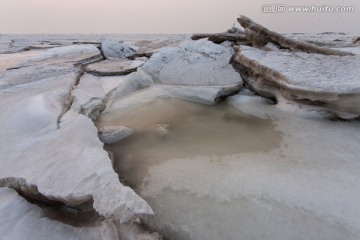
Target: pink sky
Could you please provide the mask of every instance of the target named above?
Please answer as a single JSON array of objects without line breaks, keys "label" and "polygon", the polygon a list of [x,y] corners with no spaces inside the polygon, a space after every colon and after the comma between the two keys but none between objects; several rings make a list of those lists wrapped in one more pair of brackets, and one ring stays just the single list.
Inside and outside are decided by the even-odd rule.
[{"label": "pink sky", "polygon": [[238,0],[56,0],[0,0],[0,33],[183,33],[206,32],[219,32],[231,27],[239,15],[243,14],[272,29],[281,32],[315,32],[336,31],[360,33],[360,0],[311,0],[299,0],[291,1],[291,5],[337,5],[355,6],[355,11],[351,13],[281,13],[273,14],[261,12],[261,5],[274,2],[290,4],[288,0],[277,1],[273,0],[252,0],[248,1]]}]

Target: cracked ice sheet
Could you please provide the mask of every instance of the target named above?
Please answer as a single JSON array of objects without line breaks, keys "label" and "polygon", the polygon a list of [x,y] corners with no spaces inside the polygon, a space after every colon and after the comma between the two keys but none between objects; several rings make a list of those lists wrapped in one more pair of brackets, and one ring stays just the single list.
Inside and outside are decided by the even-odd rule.
[{"label": "cracked ice sheet", "polygon": [[[0,139],[7,139],[0,146],[0,178],[25,179],[27,184],[37,186],[39,192],[50,199],[61,201],[69,205],[77,205],[87,201],[94,200],[94,208],[102,215],[108,217],[113,216],[122,221],[126,221],[135,214],[152,214],[151,210],[147,203],[140,198],[129,188],[122,185],[113,169],[107,152],[103,150],[103,145],[98,138],[97,130],[92,121],[86,117],[72,112],[64,116],[60,124],[60,129],[57,129],[57,120],[63,109],[64,101],[67,98],[75,82],[76,73],[63,74],[55,77],[50,77],[45,74],[41,81],[37,81],[36,72],[34,72],[29,83],[25,83],[18,86],[6,88],[0,95],[0,107],[2,114],[0,121]],[[43,66],[51,72],[52,66]]]},{"label": "cracked ice sheet", "polygon": [[22,62],[17,66],[25,66],[37,64],[46,64],[67,63],[69,62],[74,63],[79,62],[88,59],[96,57],[101,57],[101,54],[97,47],[93,45],[71,45],[73,46],[68,46],[52,48],[45,51],[41,54],[33,57]]},{"label": "cracked ice sheet", "polygon": [[0,88],[7,88],[22,84],[33,83],[37,81],[45,81],[50,78],[59,77],[69,73],[74,73],[78,71],[73,65],[79,63],[93,59],[101,59],[100,51],[94,45],[78,45],[74,46],[60,47],[41,52],[32,57],[26,58],[19,63],[13,66],[15,69],[8,70],[0,74]]},{"label": "cracked ice sheet", "polygon": [[72,92],[74,99],[71,109],[77,113],[80,113],[92,119],[95,119],[103,108],[108,98],[115,89],[124,83],[126,76],[119,76],[99,77],[89,74],[83,75],[79,84],[75,88]]},{"label": "cracked ice sheet", "polygon": [[16,193],[16,191],[8,188],[0,188],[0,231],[2,239],[31,239],[35,240],[44,239],[52,239],[56,240],[67,239],[82,239],[86,240],[97,239],[118,239],[117,229],[112,221],[105,221],[101,222],[96,226],[85,226],[81,227],[68,225],[48,218],[39,206],[31,204]]},{"label": "cracked ice sheet", "polygon": [[103,145],[98,138],[96,128],[91,120],[81,115],[74,114],[61,122],[60,129],[55,128],[60,105],[55,99],[63,93],[61,86],[67,85],[60,81],[53,80],[50,84],[36,85],[31,89],[27,88],[15,93],[2,95],[0,101],[3,112],[0,124],[2,130],[0,134],[2,139],[8,139],[1,146],[1,164],[0,177],[5,178],[9,177],[26,179],[28,184],[36,185],[42,194],[52,199],[59,200],[70,205],[77,205],[94,197],[94,207],[101,214],[105,216],[115,215],[124,221],[135,213],[153,213],[148,205],[129,188],[121,185],[108,157],[107,153],[103,149]]}]

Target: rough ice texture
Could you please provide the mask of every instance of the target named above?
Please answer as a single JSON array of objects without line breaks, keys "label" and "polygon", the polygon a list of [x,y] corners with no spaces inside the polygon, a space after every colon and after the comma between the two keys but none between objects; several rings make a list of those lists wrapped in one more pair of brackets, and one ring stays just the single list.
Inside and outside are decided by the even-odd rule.
[{"label": "rough ice texture", "polygon": [[109,98],[107,109],[116,110],[117,102],[122,101],[123,98],[135,91],[152,86],[154,86],[150,91],[154,90],[160,96],[174,97],[207,104],[212,104],[226,96],[238,91],[242,88],[243,83],[241,78],[230,63],[233,51],[232,49],[216,44],[206,40],[199,40],[197,41],[186,41],[178,47],[165,47],[155,54],[141,67],[135,72],[126,76],[122,85],[115,90]]},{"label": "rough ice texture", "polygon": [[235,58],[235,64],[242,69],[243,75],[247,75],[248,83],[260,92],[277,97],[284,97],[287,99],[319,106],[329,110],[344,118],[351,118],[359,116],[360,112],[360,102],[359,98],[360,90],[360,56],[328,56],[317,54],[297,53],[282,51],[265,51],[254,48],[242,46],[240,51]]},{"label": "rough ice texture", "polygon": [[319,46],[336,47],[347,47],[354,46],[354,40],[356,35],[349,33],[326,32],[325,32],[323,33],[290,33],[284,34],[284,36],[301,41],[303,41],[311,43]]},{"label": "rough ice texture", "polygon": [[131,56],[134,55],[137,50],[136,47],[130,46],[128,44],[110,41],[106,40],[108,41],[103,41],[101,44],[101,48],[103,52],[103,53],[107,59],[111,59],[126,58]]},{"label": "rough ice texture", "polygon": [[133,134],[133,130],[126,127],[120,126],[108,126],[99,129],[100,140],[106,144],[112,144],[117,142]]},{"label": "rough ice texture", "polygon": [[7,53],[13,53],[31,49],[31,46],[47,46],[51,47],[66,46],[76,44],[92,44],[98,46],[100,46],[104,39],[115,42],[125,42],[129,44],[134,45],[139,42],[157,43],[163,41],[167,41],[170,39],[187,39],[190,37],[184,34],[180,35],[160,34],[75,34],[67,35],[41,34],[43,35],[35,34],[24,34],[26,35],[19,34],[13,35],[5,34],[0,35],[0,54]]},{"label": "rough ice texture", "polygon": [[149,61],[145,63],[142,69],[151,76],[154,81],[161,84],[206,86],[240,84],[242,83],[241,78],[229,62],[232,56],[231,50],[222,46],[218,45],[206,40],[199,40],[197,41],[187,41],[181,44],[180,47],[170,47],[164,48],[153,56]]},{"label": "rough ice texture", "polygon": [[311,87],[315,91],[322,91],[340,93],[356,92],[360,91],[360,56],[346,56],[342,57],[338,56],[325,56],[317,54],[296,53],[283,51],[264,51],[254,48],[243,46],[241,49],[240,54],[245,57],[278,72],[287,77],[284,81],[299,88],[303,88],[307,89]]},{"label": "rough ice texture", "polygon": [[67,63],[80,63],[85,62],[91,60],[102,58],[100,52],[94,45],[72,45],[74,46],[69,46],[53,48],[46,51],[42,54],[36,56],[18,65],[20,66],[24,66],[38,64],[42,63],[44,64]]},{"label": "rough ice texture", "polygon": [[9,54],[1,54],[0,57],[0,74],[4,73],[7,69],[12,68],[18,64],[32,57],[42,53],[44,51],[38,50],[34,51],[28,51],[19,53]]},{"label": "rough ice texture", "polygon": [[59,64],[57,65],[53,65],[50,67],[47,65],[33,65],[26,67],[22,67],[19,69],[12,69],[7,71],[0,75],[0,89],[2,89],[13,86],[29,83],[41,82],[49,78],[55,78],[63,75],[70,74],[75,74],[77,70],[73,68],[71,64]]},{"label": "rough ice texture", "polygon": [[328,55],[338,55],[340,56],[353,55],[352,53],[340,51],[339,50],[323,47],[307,42],[304,42],[289,38],[285,36],[269,30],[266,28],[256,23],[250,19],[245,16],[241,16],[241,17],[237,19],[238,21],[245,30],[245,35],[246,33],[248,39],[252,41],[254,46],[260,46],[264,45],[269,42],[276,43],[284,48],[288,48],[294,51],[300,51],[310,53],[314,53]]},{"label": "rough ice texture", "polygon": [[97,63],[91,64],[87,66],[86,71],[92,74],[102,76],[103,76],[126,75],[137,70],[137,68],[141,67],[145,62],[140,60],[134,60],[123,59],[119,60],[107,60]]},{"label": "rough ice texture", "polygon": [[25,60],[17,64],[7,71],[0,75],[0,89],[22,84],[38,82],[44,81],[49,78],[55,78],[67,74],[74,74],[79,71],[73,66],[79,65],[93,61],[97,61],[103,59],[100,52],[94,45],[77,45],[75,46],[69,46],[50,49]]},{"label": "rough ice texture", "polygon": [[104,108],[107,101],[113,91],[123,83],[124,77],[120,76],[106,77],[98,77],[90,74],[86,74],[82,77],[82,81],[76,86],[72,92],[73,100],[72,109],[76,112],[84,115],[94,120],[100,113]]},{"label": "rough ice texture", "polygon": [[36,205],[30,203],[17,194],[17,192],[8,188],[0,188],[0,230],[2,239],[26,239],[30,240],[49,239],[59,240],[62,239],[94,240],[103,239],[117,239],[119,238],[117,230],[114,223],[111,221],[99,221],[98,225],[86,226],[73,226],[54,220],[52,220],[46,216],[41,208]]},{"label": "rough ice texture", "polygon": [[138,50],[134,56],[137,57],[151,57],[154,53],[159,51],[161,48],[168,47],[177,47],[184,41],[184,37],[182,36],[176,36],[178,37],[173,37],[163,40],[153,41],[145,40],[136,42],[136,46],[140,48]]},{"label": "rough ice texture", "polygon": [[[88,61],[89,55],[80,50],[77,55],[71,51],[75,49],[70,46],[71,50],[62,48],[51,52],[61,52],[61,58],[65,62],[60,62],[58,55],[54,53],[51,58],[48,52],[27,63],[36,64],[29,67],[19,68],[20,73],[13,70],[6,72],[0,80],[2,82],[17,83],[13,86],[5,85],[0,97],[0,107],[2,111],[2,116],[0,120],[0,137],[7,140],[0,145],[0,157],[1,161],[0,176],[2,185],[9,185],[24,189],[25,194],[37,199],[61,202],[67,205],[80,207],[92,203],[92,207],[101,215],[105,217],[113,217],[123,222],[137,215],[153,213],[148,204],[143,200],[131,189],[122,185],[113,169],[108,154],[103,148],[103,143],[99,140],[97,129],[89,118],[75,111],[76,106],[87,106],[87,99],[97,98],[102,99],[106,94],[115,85],[114,81],[106,86],[106,91],[103,84],[96,85],[96,81],[88,86],[80,84],[79,88],[88,91],[89,97],[80,98],[72,91],[76,83],[78,69],[74,68],[74,63]],[[39,68],[43,71],[20,71],[33,67]],[[78,102],[68,111],[73,99]],[[58,71],[59,66],[66,66],[64,72]]]},{"label": "rough ice texture", "polygon": [[163,238],[157,233],[149,233],[145,231],[137,224],[125,225],[127,224],[119,224],[121,225],[117,225],[119,235],[119,239],[122,240],[122,239],[127,240],[163,240]]}]

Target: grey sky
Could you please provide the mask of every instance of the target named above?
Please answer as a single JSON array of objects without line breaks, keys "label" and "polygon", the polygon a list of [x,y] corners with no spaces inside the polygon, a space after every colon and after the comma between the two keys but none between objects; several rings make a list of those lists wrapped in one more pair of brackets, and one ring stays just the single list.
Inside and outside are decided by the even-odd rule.
[{"label": "grey sky", "polygon": [[[242,14],[247,16],[271,29],[281,32],[323,32],[327,31],[360,33],[360,0],[297,0],[293,1],[279,0],[251,0],[247,1],[241,0],[0,0],[0,33],[182,33],[205,32],[217,32],[222,31],[232,26],[238,16]],[[355,11],[351,13],[261,13],[261,5],[272,3],[291,5],[314,5],[355,6]]]}]

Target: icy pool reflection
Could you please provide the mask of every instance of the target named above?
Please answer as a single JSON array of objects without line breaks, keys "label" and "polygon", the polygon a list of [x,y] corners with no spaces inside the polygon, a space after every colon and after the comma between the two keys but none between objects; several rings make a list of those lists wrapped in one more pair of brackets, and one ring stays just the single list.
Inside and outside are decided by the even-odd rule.
[{"label": "icy pool reflection", "polygon": [[118,143],[107,147],[116,156],[115,167],[122,179],[128,184],[135,189],[143,183],[148,167],[176,158],[187,158],[206,155],[216,155],[220,156],[245,152],[265,152],[278,147],[282,138],[280,133],[276,131],[271,120],[258,118],[241,112],[225,103],[209,106],[176,99],[157,99],[152,101],[128,108],[112,114],[102,115],[98,125],[120,125],[134,129],[135,133],[130,137]]}]

